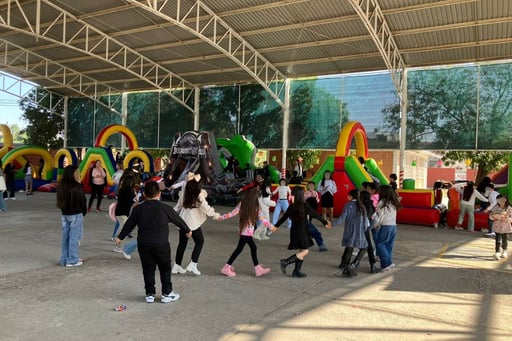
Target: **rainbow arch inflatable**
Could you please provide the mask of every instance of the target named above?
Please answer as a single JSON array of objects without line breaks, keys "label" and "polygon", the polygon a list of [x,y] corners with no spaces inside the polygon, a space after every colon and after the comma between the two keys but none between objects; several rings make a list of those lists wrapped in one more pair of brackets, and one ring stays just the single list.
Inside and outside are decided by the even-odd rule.
[{"label": "rainbow arch inflatable", "polygon": [[[365,160],[364,165],[372,175],[379,179],[381,184],[389,184],[389,182],[373,158],[368,158],[369,152],[367,134],[361,122],[349,121],[342,129],[339,136],[336,148],[332,178],[336,183],[338,191],[334,196],[334,214],[337,215],[341,214],[344,205],[347,201],[347,196],[349,191],[355,188],[360,188],[363,182],[373,182],[373,180],[358,159],[360,156]],[[351,152],[351,148],[352,142],[355,142],[355,156]]]}]

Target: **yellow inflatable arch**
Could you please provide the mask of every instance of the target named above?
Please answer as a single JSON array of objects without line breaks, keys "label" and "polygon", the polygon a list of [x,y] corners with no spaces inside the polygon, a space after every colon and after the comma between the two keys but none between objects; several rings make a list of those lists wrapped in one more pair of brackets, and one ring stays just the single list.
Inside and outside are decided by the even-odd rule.
[{"label": "yellow inflatable arch", "polygon": [[6,125],[4,124],[0,124],[0,132],[2,133],[3,137],[3,145],[1,149],[0,147],[0,160],[5,155],[12,149],[13,145],[13,139],[10,128]]},{"label": "yellow inflatable arch", "polygon": [[2,160],[4,164],[12,162],[16,160],[25,166],[26,160],[22,157],[25,155],[37,155],[43,158],[44,164],[42,175],[42,179],[50,181],[53,177],[53,158],[51,154],[45,149],[41,147],[28,145],[16,148],[10,151],[4,156]]}]

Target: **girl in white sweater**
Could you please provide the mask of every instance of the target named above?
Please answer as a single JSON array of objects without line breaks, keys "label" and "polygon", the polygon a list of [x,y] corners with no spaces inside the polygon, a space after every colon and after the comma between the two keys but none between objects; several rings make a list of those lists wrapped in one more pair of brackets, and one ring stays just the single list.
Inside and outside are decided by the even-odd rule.
[{"label": "girl in white sweater", "polygon": [[[261,189],[258,198],[259,205],[261,210],[261,213],[266,220],[270,221],[270,207],[275,207],[277,202],[271,200],[270,196],[271,190],[266,182]],[[267,232],[272,232],[266,228],[262,222],[258,222],[258,226],[254,233],[253,238],[259,240],[266,240],[271,239],[267,236]]]},{"label": "girl in white sweater", "polygon": [[388,185],[380,186],[379,196],[380,198],[376,210],[376,219],[374,223],[374,237],[376,252],[379,257],[381,266],[381,271],[388,271],[395,266],[393,259],[393,251],[397,230],[396,215],[401,206],[395,191]]},{"label": "girl in white sweater", "polygon": [[175,263],[172,270],[172,274],[184,273],[188,271],[196,275],[202,274],[197,267],[198,260],[204,243],[203,232],[202,234],[201,226],[206,220],[208,216],[217,219],[220,215],[206,202],[207,193],[202,187],[200,181],[201,178],[199,174],[188,173],[187,178],[187,183],[179,195],[179,199],[174,209],[178,212],[180,216],[187,224],[192,232],[192,238],[195,244],[192,254],[191,261],[185,269],[181,266],[185,250],[188,242],[188,238],[185,232],[181,230],[179,232],[179,243],[176,250]]}]

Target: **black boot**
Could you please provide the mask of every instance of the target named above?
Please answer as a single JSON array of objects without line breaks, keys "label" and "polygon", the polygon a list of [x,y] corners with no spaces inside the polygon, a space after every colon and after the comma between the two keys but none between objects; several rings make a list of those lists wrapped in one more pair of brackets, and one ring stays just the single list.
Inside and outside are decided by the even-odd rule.
[{"label": "black boot", "polygon": [[344,252],[342,256],[340,265],[338,266],[340,269],[344,269],[349,265],[353,250],[353,248],[351,247],[345,247],[345,248]]},{"label": "black boot", "polygon": [[301,272],[301,268],[303,263],[303,260],[301,260],[297,259],[295,263],[295,268],[292,274],[292,277],[302,278],[307,276],[305,273]]},{"label": "black boot", "polygon": [[280,268],[283,274],[286,274],[286,267],[290,264],[291,264],[295,262],[299,260],[298,259],[296,256],[296,254],[293,255],[286,259],[281,259],[280,262]]},{"label": "black boot", "polygon": [[378,270],[375,263],[371,263],[370,265],[370,269],[372,274],[377,273],[378,273]]},{"label": "black boot", "polygon": [[352,260],[351,266],[348,267],[348,269],[349,273],[353,276],[357,276],[357,269],[359,265],[361,260],[366,252],[366,249],[359,249],[358,253],[353,261]]}]

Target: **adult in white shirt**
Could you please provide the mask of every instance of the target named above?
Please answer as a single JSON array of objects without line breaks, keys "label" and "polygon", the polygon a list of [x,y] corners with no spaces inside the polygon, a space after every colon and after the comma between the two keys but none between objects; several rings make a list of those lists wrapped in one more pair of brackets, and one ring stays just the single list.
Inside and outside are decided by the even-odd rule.
[{"label": "adult in white shirt", "polygon": [[468,232],[474,232],[474,213],[475,199],[477,198],[484,202],[490,201],[477,191],[473,182],[469,180],[466,184],[462,183],[458,183],[453,185],[453,186],[462,196],[460,203],[460,211],[458,220],[455,229],[463,229],[461,225],[464,219],[465,214],[468,213],[468,223],[467,228]]},{"label": "adult in white shirt", "polygon": [[328,220],[332,222],[333,218],[334,195],[337,191],[337,187],[335,182],[331,178],[331,173],[328,169],[324,173],[323,178],[319,184],[317,189],[321,196],[322,214],[323,218]]},{"label": "adult in white shirt", "polygon": [[303,179],[303,169],[302,160],[303,160],[300,156],[298,159],[297,157],[296,164],[294,170],[294,172],[296,172],[298,178],[302,181]]}]

